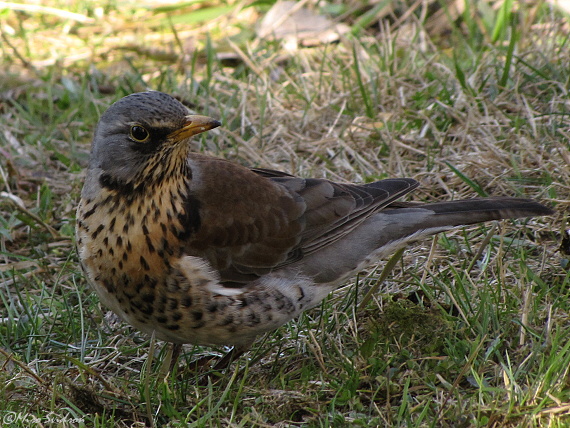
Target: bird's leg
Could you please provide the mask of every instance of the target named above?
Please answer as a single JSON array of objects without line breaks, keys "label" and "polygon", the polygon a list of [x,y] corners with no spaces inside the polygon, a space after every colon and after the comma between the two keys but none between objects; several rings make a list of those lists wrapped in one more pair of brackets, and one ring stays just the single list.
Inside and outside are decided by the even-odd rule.
[{"label": "bird's leg", "polygon": [[198,372],[207,364],[217,358],[214,356],[204,356],[194,360],[186,366],[187,369],[193,372]]},{"label": "bird's leg", "polygon": [[182,344],[173,343],[172,346],[172,352],[171,359],[169,367],[169,371],[172,372],[177,364],[179,358],[182,350]]},{"label": "bird's leg", "polygon": [[237,359],[249,350],[251,346],[251,343],[248,343],[244,345],[236,345],[228,352],[214,365],[213,370],[218,371],[226,369],[233,361]]},{"label": "bird's leg", "polygon": [[[212,368],[212,372],[217,372],[222,371],[228,367],[231,363],[242,355],[250,349],[251,343],[246,344],[248,345],[243,345],[235,346],[215,363]],[[216,357],[212,356],[205,356],[193,361],[187,366],[187,370],[188,369],[193,372],[198,372],[207,364],[216,359]],[[205,377],[209,378],[209,374]]]},{"label": "bird's leg", "polygon": [[220,359],[217,362],[213,367],[211,372],[205,374],[202,378],[197,384],[201,386],[205,386],[209,384],[220,380],[221,376],[219,372],[225,370],[231,363],[242,355],[250,349],[252,343],[249,343],[245,345],[236,345]]}]

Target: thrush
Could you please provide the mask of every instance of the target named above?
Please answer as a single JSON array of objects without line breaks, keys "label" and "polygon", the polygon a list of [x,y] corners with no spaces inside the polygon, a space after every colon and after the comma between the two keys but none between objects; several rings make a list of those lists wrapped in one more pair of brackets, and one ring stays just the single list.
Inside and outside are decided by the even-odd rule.
[{"label": "thrush", "polygon": [[480,198],[430,203],[408,203],[396,201],[419,186],[412,178],[392,178],[365,184],[349,184],[314,178],[302,178],[268,169],[249,169],[238,164],[192,151],[189,141],[192,136],[220,126],[220,122],[210,117],[190,114],[185,106],[169,95],[154,91],[131,94],[114,103],[101,117],[95,132],[86,177],[77,212],[76,240],[79,257],[86,276],[104,304],[137,329],[173,344],[234,345],[234,357],[247,349],[259,335],[277,328],[320,302],[348,278],[373,262],[418,239],[459,226],[494,220],[550,215],[552,210],[532,200],[506,197]]}]

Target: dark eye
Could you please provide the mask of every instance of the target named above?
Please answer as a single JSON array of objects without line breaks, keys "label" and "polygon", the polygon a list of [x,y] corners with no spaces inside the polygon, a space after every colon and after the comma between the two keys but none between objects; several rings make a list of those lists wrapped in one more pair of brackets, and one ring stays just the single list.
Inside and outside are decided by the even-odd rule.
[{"label": "dark eye", "polygon": [[130,134],[131,138],[137,142],[144,142],[149,139],[150,135],[148,131],[143,127],[139,125],[133,125],[130,130]]}]

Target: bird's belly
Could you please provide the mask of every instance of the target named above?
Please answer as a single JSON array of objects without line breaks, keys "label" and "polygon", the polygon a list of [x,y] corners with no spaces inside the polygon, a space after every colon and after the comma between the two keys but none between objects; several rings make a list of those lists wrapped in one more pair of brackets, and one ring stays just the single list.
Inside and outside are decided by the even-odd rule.
[{"label": "bird's belly", "polygon": [[[226,288],[219,283],[217,275],[205,260],[197,257],[185,256],[172,260],[159,268],[147,271],[144,267],[136,264],[123,263],[123,269],[110,268],[99,257],[85,257],[85,246],[79,252],[88,279],[100,298],[101,302],[134,327],[150,335],[154,333],[158,339],[176,343],[187,343],[203,345],[237,345],[250,343],[259,335],[283,325],[315,302],[311,291],[312,281],[300,278],[283,280],[273,278],[269,275],[245,286],[241,289]],[[151,264],[153,259],[146,255]]]},{"label": "bird's belly", "polygon": [[116,313],[126,322],[148,334],[154,333],[158,339],[176,343],[237,345],[251,342],[256,336],[281,326],[309,307],[314,306],[332,289],[324,284],[315,285],[313,280],[303,277],[297,272],[277,272],[266,275],[240,288],[229,288],[220,283],[218,273],[203,258],[184,255],[183,245],[176,240],[176,231],[161,227],[162,216],[157,213],[156,222],[137,223],[109,208],[107,212],[101,209],[94,215],[84,215],[92,209],[92,204],[80,205],[78,214],[77,245],[80,260],[90,283],[100,297],[102,303]]}]

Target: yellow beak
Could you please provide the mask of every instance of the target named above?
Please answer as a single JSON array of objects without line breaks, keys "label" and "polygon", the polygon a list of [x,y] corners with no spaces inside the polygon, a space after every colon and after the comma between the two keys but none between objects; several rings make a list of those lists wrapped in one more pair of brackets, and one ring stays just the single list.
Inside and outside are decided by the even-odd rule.
[{"label": "yellow beak", "polygon": [[182,141],[188,138],[215,128],[221,125],[219,121],[207,116],[197,115],[188,115],[184,124],[181,128],[174,131],[167,136],[175,141]]}]

